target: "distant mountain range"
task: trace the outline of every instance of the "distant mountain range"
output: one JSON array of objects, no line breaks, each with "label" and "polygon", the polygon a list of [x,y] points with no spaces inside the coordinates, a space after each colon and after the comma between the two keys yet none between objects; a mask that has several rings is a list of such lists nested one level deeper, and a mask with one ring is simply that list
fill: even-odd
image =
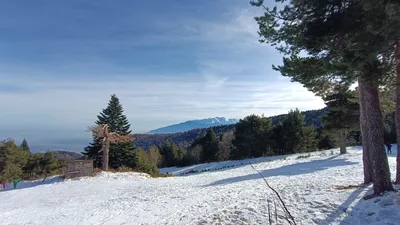
[{"label": "distant mountain range", "polygon": [[[152,145],[160,146],[164,142],[169,139],[182,147],[186,147],[193,143],[198,137],[205,135],[207,127],[205,128],[197,128],[181,132],[172,133],[144,134],[134,134],[135,140],[134,142],[136,146],[141,148],[148,149]],[[303,111],[302,113],[304,116],[306,126],[312,126],[321,127],[321,122],[320,118],[327,113],[328,109],[326,107],[318,110],[313,110]],[[225,125],[220,125],[208,126],[212,127],[217,136],[227,132],[233,131],[236,123]],[[271,116],[272,124],[278,124],[284,120],[287,114],[280,114],[282,115]]]},{"label": "distant mountain range", "polygon": [[[189,121],[153,130],[145,134],[134,134],[135,139],[134,143],[137,147],[141,147],[147,149],[152,145],[160,145],[170,138],[173,141],[178,145],[186,147],[193,143],[197,138],[205,135],[207,128],[212,127],[218,137],[224,133],[234,131],[235,125],[239,120],[235,119],[227,119],[220,117],[206,119]],[[31,149],[38,149],[34,152],[47,152],[39,149],[60,149],[59,151],[52,151],[58,159],[69,160],[82,158],[82,154],[76,153],[82,151],[84,146],[85,146],[92,140],[84,138],[85,139],[74,139],[62,141],[62,148],[54,146],[55,147],[40,146],[34,147],[32,144]],[[305,118],[305,122],[306,126],[313,125],[317,127],[321,126],[320,116],[325,115],[328,110],[327,107],[319,110],[311,110],[302,112]],[[282,115],[271,116],[272,122],[273,124],[277,124],[284,120],[286,114],[280,114]],[[62,149],[67,151],[60,151]],[[76,154],[70,152],[72,151]]]},{"label": "distant mountain range", "polygon": [[229,125],[235,124],[240,120],[236,119],[228,119],[224,117],[214,117],[216,118],[211,118],[196,120],[192,120],[180,123],[171,125],[153,130],[149,131],[148,134],[169,134],[174,133],[183,132],[195,129],[203,128],[216,127],[214,126]]}]

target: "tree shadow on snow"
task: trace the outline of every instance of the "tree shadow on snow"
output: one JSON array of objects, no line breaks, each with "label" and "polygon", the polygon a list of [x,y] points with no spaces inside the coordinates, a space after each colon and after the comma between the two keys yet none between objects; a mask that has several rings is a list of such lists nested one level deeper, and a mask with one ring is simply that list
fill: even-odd
[{"label": "tree shadow on snow", "polygon": [[[342,166],[352,165],[357,163],[349,161],[345,159],[334,159],[338,156],[334,156],[327,159],[319,160],[315,160],[307,162],[297,163],[267,170],[261,171],[260,172],[267,180],[269,177],[282,176],[292,176],[311,173],[328,169],[333,167]],[[249,175],[242,176],[229,178],[220,180],[205,186],[225,185],[229,184],[251,180],[258,179],[262,179],[258,173],[254,171],[254,173]]]},{"label": "tree shadow on snow", "polygon": [[[345,202],[338,206],[336,210],[328,214],[326,218],[317,221],[318,224],[325,225],[331,224],[333,223],[343,225],[349,225],[358,224],[361,222],[361,224],[369,224],[368,219],[364,218],[357,215],[357,211],[363,206],[360,206],[366,202],[362,198],[367,191],[372,191],[371,185],[366,187],[360,187],[353,191],[350,195]],[[352,204],[351,210],[348,210]],[[356,200],[357,204],[353,204]],[[367,201],[373,201],[372,199]],[[358,221],[361,219],[364,221]]]},{"label": "tree shadow on snow", "polygon": [[11,184],[7,184],[5,190],[0,190],[0,192],[4,192],[16,190],[21,189],[31,188],[42,185],[54,184],[55,183],[63,182],[65,180],[61,177],[59,176],[55,176],[53,177],[49,177],[44,180],[44,182],[43,183],[43,179],[39,180],[27,181],[20,181],[17,185],[15,189],[14,188],[12,182]]}]

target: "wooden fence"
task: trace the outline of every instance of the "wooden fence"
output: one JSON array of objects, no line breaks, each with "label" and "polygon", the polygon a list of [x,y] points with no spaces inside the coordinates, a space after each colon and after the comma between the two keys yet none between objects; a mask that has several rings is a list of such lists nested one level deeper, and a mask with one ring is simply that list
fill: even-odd
[{"label": "wooden fence", "polygon": [[70,179],[68,178],[73,178],[87,176],[92,176],[93,174],[94,169],[93,168],[93,160],[70,160],[72,161],[68,161],[68,165],[67,170],[65,174],[65,178]]}]

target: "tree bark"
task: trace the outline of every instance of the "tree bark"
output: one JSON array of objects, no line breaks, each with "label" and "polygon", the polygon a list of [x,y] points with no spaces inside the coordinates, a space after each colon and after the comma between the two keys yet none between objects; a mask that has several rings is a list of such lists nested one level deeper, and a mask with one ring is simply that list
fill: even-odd
[{"label": "tree bark", "polygon": [[364,182],[364,184],[368,184],[372,182],[372,167],[368,148],[370,140],[369,135],[367,124],[367,120],[365,112],[364,102],[365,100],[363,92],[365,88],[363,86],[362,80],[360,83],[360,77],[358,80],[359,92],[360,101],[359,99],[360,108],[360,128],[362,141],[363,157]]},{"label": "tree bark", "polygon": [[103,171],[107,171],[108,170],[109,160],[109,149],[110,143],[108,139],[109,138],[104,138],[102,146],[103,146],[103,163],[102,167]]},{"label": "tree bark", "polygon": [[339,130],[340,134],[340,154],[345,154],[347,153],[346,148],[346,138],[347,140],[346,130],[347,129],[343,128]]},{"label": "tree bark", "polygon": [[396,121],[397,145],[396,172],[396,184],[400,184],[400,41],[399,39],[396,43],[395,59],[396,63],[396,116],[395,121]]},{"label": "tree bark", "polygon": [[[359,81],[362,97],[360,96],[362,101],[363,115],[362,119],[366,119],[365,125],[364,129],[368,129],[368,156],[370,160],[372,168],[372,178],[374,194],[378,195],[384,192],[393,190],[393,186],[391,182],[389,166],[384,144],[384,138],[383,119],[380,107],[378,88],[370,79],[374,74],[363,74],[359,79]],[[373,64],[371,68],[366,68],[365,73],[371,73],[375,68]],[[369,78],[362,77],[366,75]]]}]

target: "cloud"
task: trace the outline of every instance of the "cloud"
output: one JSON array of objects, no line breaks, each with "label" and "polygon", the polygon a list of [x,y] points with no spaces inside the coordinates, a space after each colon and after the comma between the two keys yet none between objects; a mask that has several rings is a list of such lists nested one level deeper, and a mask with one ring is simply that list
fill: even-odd
[{"label": "cloud", "polygon": [[[132,18],[128,12],[121,18],[115,15],[106,24],[117,21],[122,27],[107,26],[103,29],[98,23],[90,30],[79,33],[78,27],[70,26],[76,33],[69,39],[54,34],[52,40],[36,37],[32,43],[27,36],[16,42],[10,42],[0,38],[0,47],[4,47],[9,54],[0,54],[0,81],[0,101],[2,105],[2,115],[0,119],[0,137],[10,136],[20,139],[27,137],[31,143],[42,148],[63,147],[77,149],[78,144],[68,146],[68,143],[81,143],[83,139],[90,140],[90,134],[85,131],[86,127],[93,124],[99,112],[106,107],[111,94],[116,94],[123,105],[124,111],[131,123],[133,132],[144,132],[156,128],[187,120],[220,116],[232,118],[242,118],[250,114],[264,114],[268,116],[285,113],[297,107],[301,110],[316,109],[324,107],[323,101],[298,84],[290,81],[271,69],[271,64],[281,64],[281,57],[272,47],[258,42],[257,27],[253,17],[258,14],[257,9],[241,3],[217,9],[213,18],[194,16],[183,13],[187,17],[183,18],[176,12],[170,20],[162,20],[164,15],[150,19],[148,27],[139,23],[138,27],[146,33],[134,33]],[[83,24],[88,25],[95,21],[94,17]],[[13,51],[15,46],[20,47],[19,51]]]},{"label": "cloud", "polygon": [[[209,76],[204,84],[209,88],[203,89],[204,81],[199,78],[187,78],[168,76],[163,77],[155,76],[147,76],[140,79],[125,77],[113,77],[109,80],[105,78],[96,80],[82,79],[69,80],[64,78],[42,81],[37,81],[33,78],[25,77],[16,78],[3,76],[0,78],[7,81],[8,85],[13,84],[15,89],[27,89],[21,92],[12,92],[0,94],[4,116],[0,120],[1,124],[14,126],[16,120],[26,119],[22,124],[39,124],[38,119],[42,127],[64,127],[79,130],[92,123],[99,111],[107,105],[110,95],[115,93],[120,99],[129,118],[133,124],[140,122],[142,129],[136,127],[135,131],[143,131],[152,127],[144,126],[146,122],[153,120],[179,121],[185,119],[192,119],[219,115],[232,117],[243,117],[255,110],[270,106],[278,107],[280,109],[269,113],[280,113],[297,106],[301,102],[301,107],[317,108],[321,106],[317,98],[296,83],[281,83],[230,81],[225,78],[221,78]],[[25,79],[25,83],[20,83],[21,79]],[[16,119],[10,122],[10,117]]]},{"label": "cloud", "polygon": [[2,117],[0,117],[0,137],[11,136],[17,138],[27,137],[36,143],[53,143],[58,137],[81,139],[85,137],[90,141],[90,134],[84,132],[86,127],[93,124],[99,112],[106,107],[111,94],[115,94],[119,97],[134,132],[144,132],[159,127],[187,120],[220,116],[232,118],[242,118],[250,114],[264,114],[268,116],[284,113],[296,107],[302,110],[317,109],[324,107],[322,100],[314,96],[299,84],[287,82],[253,81],[240,81],[210,76],[205,80],[203,76],[185,78],[180,76],[156,76],[146,75],[141,78],[112,76],[108,78],[88,79],[76,79],[61,78],[38,81],[33,77],[8,77],[2,76],[0,79],[7,80],[8,85],[12,84],[14,89],[23,91],[16,91],[0,94],[0,102],[2,102]]}]

